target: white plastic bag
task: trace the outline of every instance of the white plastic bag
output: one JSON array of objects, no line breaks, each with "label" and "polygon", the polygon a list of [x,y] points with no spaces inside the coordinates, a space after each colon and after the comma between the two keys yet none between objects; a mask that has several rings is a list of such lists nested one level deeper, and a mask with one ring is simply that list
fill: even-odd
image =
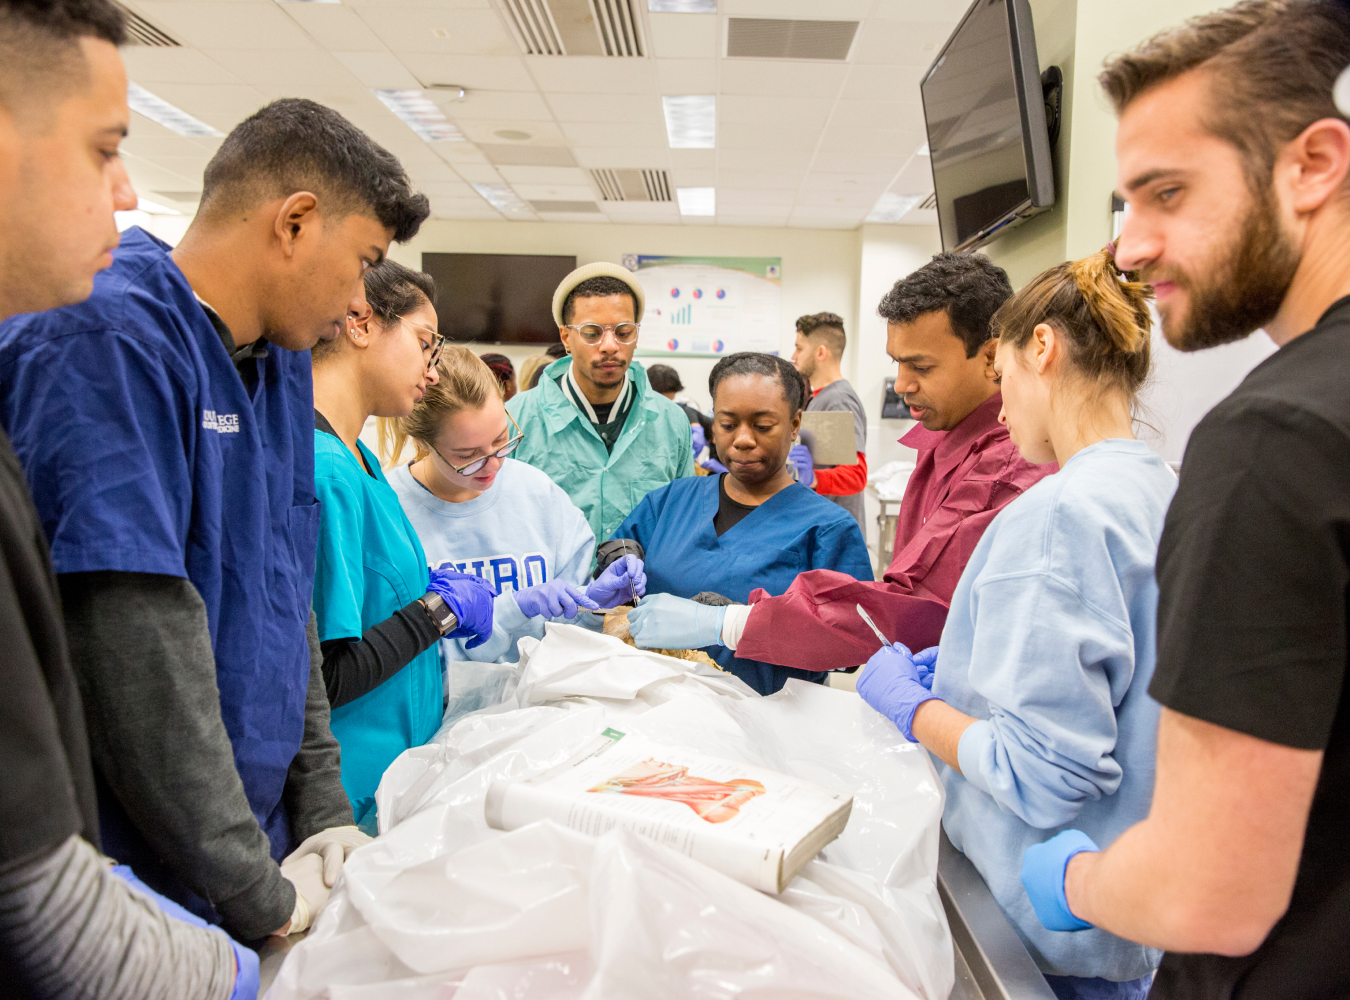
[{"label": "white plastic bag", "polygon": [[[632,998],[833,997],[944,1000],[953,983],[952,943],[934,882],[943,791],[926,754],[852,694],[794,680],[773,697],[761,698],[732,676],[645,652],[577,627],[549,625],[544,641],[524,640],[513,694],[506,702],[466,715],[393,763],[378,790],[381,837],[352,855],[310,937],[291,950],[269,995],[272,1000],[450,1000],[628,1000]],[[778,897],[762,894],[649,840],[617,830],[593,839],[545,821],[506,834],[487,828],[482,805],[491,781],[536,775],[564,761],[605,727],[779,770],[855,795],[849,827]]]}]

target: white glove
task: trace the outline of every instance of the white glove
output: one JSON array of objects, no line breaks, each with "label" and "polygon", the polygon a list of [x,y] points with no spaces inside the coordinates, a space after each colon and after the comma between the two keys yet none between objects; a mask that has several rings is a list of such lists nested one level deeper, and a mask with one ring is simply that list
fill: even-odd
[{"label": "white glove", "polygon": [[323,860],[323,881],[328,888],[332,887],[347,857],[354,849],[371,842],[372,838],[359,831],[356,826],[342,826],[323,830],[311,836],[283,860],[282,868],[308,854],[319,855]]},{"label": "white glove", "polygon": [[328,901],[330,890],[324,879],[324,863],[318,854],[306,854],[293,860],[289,858],[281,865],[281,875],[292,883],[296,892],[295,904],[290,921],[283,927],[274,933],[283,936],[306,930]]}]

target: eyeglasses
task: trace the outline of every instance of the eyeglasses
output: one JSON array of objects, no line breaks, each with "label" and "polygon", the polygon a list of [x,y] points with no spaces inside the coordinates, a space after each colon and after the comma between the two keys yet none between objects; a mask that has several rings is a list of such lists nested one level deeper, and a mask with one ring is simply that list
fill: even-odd
[{"label": "eyeglasses", "polygon": [[432,340],[431,352],[427,362],[427,370],[431,371],[437,364],[442,353],[446,339],[443,335],[425,326],[402,319],[404,323],[416,330],[431,336]]},{"label": "eyeglasses", "polygon": [[456,474],[470,476],[479,471],[493,458],[503,459],[509,456],[519,445],[522,441],[524,436],[518,425],[508,411],[507,415],[511,426],[515,428],[517,434],[498,450],[486,456],[471,461],[462,466],[455,466],[433,447],[432,451]]},{"label": "eyeglasses", "polygon": [[604,325],[591,323],[579,325],[567,325],[566,328],[577,332],[586,343],[593,344],[599,343],[606,332],[613,333],[615,339],[618,343],[625,344],[634,342],[637,338],[640,324],[628,322],[618,324]]}]

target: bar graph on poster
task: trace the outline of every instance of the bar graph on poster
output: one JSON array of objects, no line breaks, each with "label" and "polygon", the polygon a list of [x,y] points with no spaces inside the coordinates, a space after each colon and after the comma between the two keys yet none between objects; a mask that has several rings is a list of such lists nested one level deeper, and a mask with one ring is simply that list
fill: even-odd
[{"label": "bar graph on poster", "polygon": [[744,351],[780,352],[781,258],[662,256],[627,255],[622,258],[623,265],[635,273],[645,293],[646,307],[636,352],[642,356],[718,356]]}]

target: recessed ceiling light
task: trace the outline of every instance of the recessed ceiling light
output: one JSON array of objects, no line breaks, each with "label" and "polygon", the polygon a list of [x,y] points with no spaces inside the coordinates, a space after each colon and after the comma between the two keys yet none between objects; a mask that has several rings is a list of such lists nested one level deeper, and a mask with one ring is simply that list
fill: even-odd
[{"label": "recessed ceiling light", "polygon": [[501,129],[494,131],[493,135],[501,139],[511,141],[524,141],[532,138],[532,134],[520,130],[510,129]]},{"label": "recessed ceiling light", "polygon": [[128,106],[135,112],[180,135],[187,137],[218,137],[224,134],[134,83],[128,83]]},{"label": "recessed ceiling light", "polygon": [[711,187],[676,188],[677,199],[681,215],[696,216],[712,216],[716,215],[715,200],[715,188]]},{"label": "recessed ceiling light", "polygon": [[888,192],[882,194],[865,220],[866,222],[893,223],[897,222],[923,200],[924,196],[920,195],[904,195]]},{"label": "recessed ceiling light", "polygon": [[182,215],[183,213],[177,209],[143,198],[138,198],[137,210],[153,215]]},{"label": "recessed ceiling light", "polygon": [[441,111],[426,95],[424,91],[415,89],[376,89],[372,92],[398,117],[423,139],[429,142],[440,141],[466,141],[456,126],[449,122]]},{"label": "recessed ceiling light", "polygon": [[716,0],[648,0],[648,11],[653,12],[688,13],[717,13]]},{"label": "recessed ceiling light", "polygon": [[472,185],[477,192],[496,209],[505,214],[527,214],[530,210],[509,185],[496,183],[490,184],[478,183]]},{"label": "recessed ceiling light", "polygon": [[716,99],[714,95],[675,95],[662,97],[663,107],[670,148],[715,149],[716,122]]},{"label": "recessed ceiling light", "polygon": [[464,100],[467,96],[467,89],[461,85],[450,83],[430,83],[424,85],[426,89],[437,93],[438,99],[442,102]]}]

